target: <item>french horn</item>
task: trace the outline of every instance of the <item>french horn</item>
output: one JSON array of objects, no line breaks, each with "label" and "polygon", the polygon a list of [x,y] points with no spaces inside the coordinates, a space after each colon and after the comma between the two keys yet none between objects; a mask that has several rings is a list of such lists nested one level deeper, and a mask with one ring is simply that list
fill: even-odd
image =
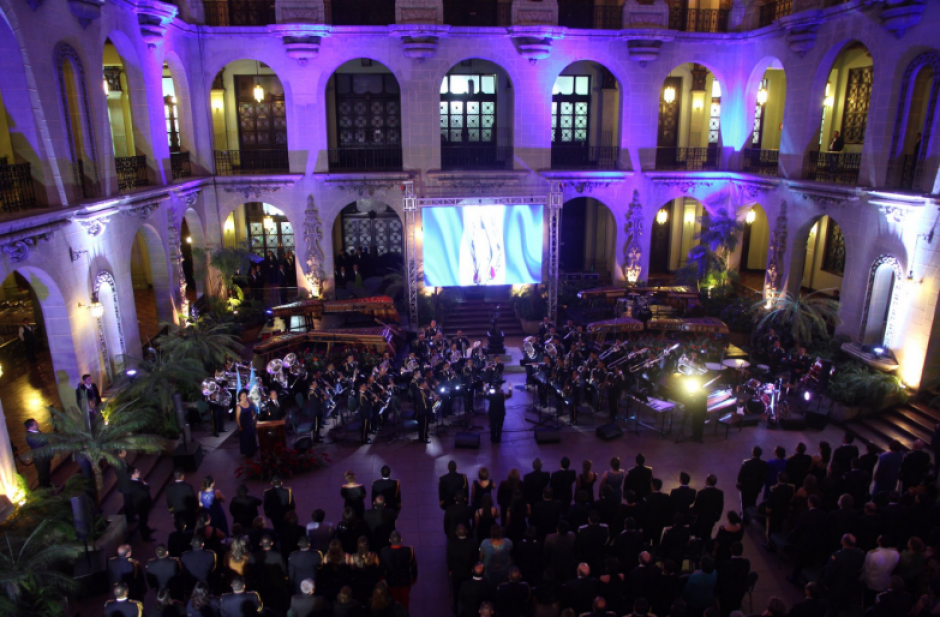
[{"label": "french horn", "polygon": [[524,341],[524,346],[523,346],[526,357],[530,360],[536,359],[537,355],[537,349],[535,345],[536,337],[534,336],[527,336]]}]

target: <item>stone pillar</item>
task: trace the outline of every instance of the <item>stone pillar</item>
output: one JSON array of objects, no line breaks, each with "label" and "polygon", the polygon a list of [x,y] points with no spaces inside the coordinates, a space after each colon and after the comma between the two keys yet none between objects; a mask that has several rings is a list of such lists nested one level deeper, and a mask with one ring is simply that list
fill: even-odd
[{"label": "stone pillar", "polygon": [[19,490],[16,467],[11,445],[11,439],[9,435],[2,405],[0,405],[0,495],[4,495],[13,503],[22,498],[19,494]]},{"label": "stone pillar", "polygon": [[145,126],[149,126],[150,134],[146,137],[150,145],[150,156],[153,160],[148,160],[148,165],[153,171],[152,181],[157,187],[172,182],[172,172],[164,106],[162,76],[163,55],[159,53],[156,48],[141,50],[140,55],[142,63],[141,71],[146,93],[146,113],[149,117]]}]

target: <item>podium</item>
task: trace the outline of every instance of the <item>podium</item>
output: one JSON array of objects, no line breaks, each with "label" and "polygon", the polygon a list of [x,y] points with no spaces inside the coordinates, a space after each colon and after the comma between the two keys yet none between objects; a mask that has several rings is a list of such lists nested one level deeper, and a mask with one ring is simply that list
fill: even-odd
[{"label": "podium", "polygon": [[276,445],[286,446],[286,431],[285,420],[275,420],[273,421],[261,421],[257,422],[256,427],[260,449],[266,451],[274,449]]}]

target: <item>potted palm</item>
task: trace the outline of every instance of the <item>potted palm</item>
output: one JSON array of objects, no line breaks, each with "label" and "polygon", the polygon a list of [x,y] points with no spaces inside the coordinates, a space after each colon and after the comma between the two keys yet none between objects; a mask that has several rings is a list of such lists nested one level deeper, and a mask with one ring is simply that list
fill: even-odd
[{"label": "potted palm", "polygon": [[898,404],[902,404],[908,400],[909,394],[897,376],[873,370],[861,363],[853,362],[841,365],[829,381],[826,394],[834,404],[830,413],[833,420],[843,422],[862,416],[869,415]]},{"label": "potted palm", "polygon": [[16,617],[61,617],[67,608],[69,595],[77,590],[78,584],[61,568],[81,556],[82,549],[76,545],[57,542],[50,523],[42,521],[27,535],[17,535],[8,530],[0,540],[0,608],[0,614]]},{"label": "potted palm", "polygon": [[809,346],[813,341],[828,338],[828,325],[840,323],[839,313],[839,302],[820,294],[826,289],[805,295],[793,294],[788,291],[781,292],[767,299],[752,304],[751,311],[756,323],[756,330],[761,331],[768,327],[788,329],[793,339],[799,345]]},{"label": "potted palm", "polygon": [[167,335],[159,339],[161,351],[173,357],[185,358],[198,362],[206,372],[214,372],[215,368],[223,363],[230,357],[240,355],[244,347],[232,333],[232,326],[204,318],[197,323],[182,327],[171,325]]}]

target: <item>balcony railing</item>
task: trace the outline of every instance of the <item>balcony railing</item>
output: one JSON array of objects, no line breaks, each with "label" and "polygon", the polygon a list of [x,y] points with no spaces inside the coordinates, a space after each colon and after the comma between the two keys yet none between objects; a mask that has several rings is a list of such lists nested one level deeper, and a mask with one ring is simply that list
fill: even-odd
[{"label": "balcony railing", "polygon": [[612,146],[607,147],[567,145],[553,145],[551,151],[551,167],[558,170],[571,169],[585,169],[614,170],[618,169],[618,164],[620,148]]},{"label": "balcony railing", "polygon": [[36,206],[36,197],[29,163],[10,165],[0,163],[0,211],[7,212],[12,212],[29,209]]},{"label": "balcony railing", "polygon": [[718,169],[720,157],[720,151],[718,147],[697,148],[680,148],[658,147],[656,153],[656,159],[655,170],[660,171],[714,171]]},{"label": "balcony railing", "polygon": [[623,27],[622,8],[617,6],[604,6],[596,7],[589,5],[573,4],[559,4],[559,25],[571,28],[588,29],[605,29],[618,30]]},{"label": "balcony railing", "polygon": [[441,166],[443,170],[505,169],[510,171],[513,167],[513,146],[499,146],[494,143],[488,144],[482,144],[478,142],[449,145],[442,144],[441,153]]},{"label": "balcony railing", "polygon": [[669,29],[691,32],[728,32],[728,25],[729,9],[689,9],[677,4],[678,5],[670,5],[669,20]]},{"label": "balcony railing", "polygon": [[753,149],[745,149],[742,153],[743,158],[742,171],[761,175],[778,176],[779,150]]},{"label": "balcony railing", "polygon": [[270,150],[220,151],[214,151],[215,166],[217,175],[266,174],[274,174],[289,173],[289,162],[288,149],[271,149]]},{"label": "balcony railing", "polygon": [[205,11],[206,24],[210,26],[260,26],[276,24],[275,7],[275,0],[203,0]]},{"label": "balcony railing", "polygon": [[328,154],[330,171],[398,171],[402,169],[402,150],[400,146],[394,147],[352,148],[329,149]]},{"label": "balcony railing", "polygon": [[925,173],[925,165],[924,161],[919,161],[917,155],[905,155],[892,161],[889,166],[887,187],[889,188],[910,192],[922,193],[928,190],[923,184],[923,180]]},{"label": "balcony railing", "polygon": [[847,185],[853,185],[857,184],[860,169],[861,153],[824,152],[812,151],[808,153],[805,177],[810,180]]},{"label": "balcony railing", "polygon": [[484,27],[502,27],[511,25],[511,3],[498,3],[494,0],[443,0],[444,23],[453,26]]},{"label": "balcony railing", "polygon": [[177,180],[181,178],[192,176],[192,172],[189,152],[182,151],[180,152],[171,153],[170,157],[172,174],[173,179]]},{"label": "balcony railing", "polygon": [[759,27],[764,27],[770,25],[779,18],[792,14],[792,0],[777,0],[760,7]]},{"label": "balcony railing", "polygon": [[117,174],[119,191],[124,191],[149,185],[149,177],[146,156],[141,154],[140,156],[122,157],[115,157],[115,165]]},{"label": "balcony railing", "polygon": [[395,6],[395,0],[326,0],[325,4],[326,16],[326,22],[336,26],[385,26],[396,23]]}]

